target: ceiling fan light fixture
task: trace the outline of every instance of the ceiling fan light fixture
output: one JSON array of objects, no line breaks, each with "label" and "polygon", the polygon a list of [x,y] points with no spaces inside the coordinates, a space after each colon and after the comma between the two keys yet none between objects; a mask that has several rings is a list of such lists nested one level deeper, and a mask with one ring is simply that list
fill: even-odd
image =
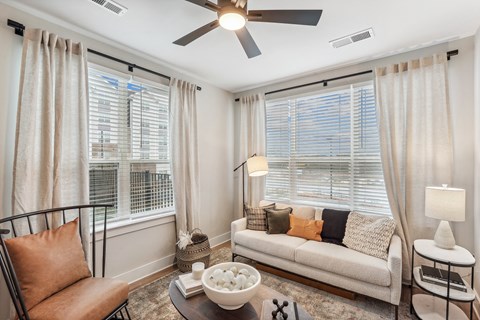
[{"label": "ceiling fan light fixture", "polygon": [[231,30],[238,30],[244,27],[246,23],[246,18],[242,11],[238,10],[229,10],[219,14],[219,19],[220,27],[221,25],[224,29]]}]

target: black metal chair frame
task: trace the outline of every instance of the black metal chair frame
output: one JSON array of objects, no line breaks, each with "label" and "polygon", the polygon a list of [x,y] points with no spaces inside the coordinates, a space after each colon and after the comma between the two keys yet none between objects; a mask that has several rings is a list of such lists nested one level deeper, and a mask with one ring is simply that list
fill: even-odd
[{"label": "black metal chair frame", "polygon": [[[62,213],[60,219],[64,225],[67,221],[67,214],[74,213],[79,220],[79,234],[82,239],[82,210],[92,210],[94,222],[98,211],[103,215],[102,266],[101,278],[105,277],[107,229],[107,210],[112,205],[106,205],[97,204],[93,205],[82,205],[56,208],[32,212],[8,217],[0,220],[0,267],[4,278],[19,320],[31,320],[25,305],[24,300],[17,277],[4,241],[4,236],[12,232],[13,237],[22,236],[16,231],[15,223],[22,219],[27,221],[29,234],[34,234],[32,223],[32,219],[39,217],[44,219],[46,229],[49,230],[53,224],[53,215]],[[111,319],[119,319],[130,320],[131,318],[127,309],[128,299],[107,316],[104,320]],[[92,223],[92,275],[96,278],[96,223]],[[40,229],[35,232],[40,232]]]}]

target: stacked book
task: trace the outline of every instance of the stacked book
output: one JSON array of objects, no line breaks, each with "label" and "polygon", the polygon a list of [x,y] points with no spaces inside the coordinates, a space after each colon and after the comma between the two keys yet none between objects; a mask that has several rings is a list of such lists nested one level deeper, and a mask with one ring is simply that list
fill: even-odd
[{"label": "stacked book", "polygon": [[[448,283],[448,271],[441,269],[428,266],[422,265],[420,271],[420,276],[422,281],[442,286],[447,287]],[[453,289],[465,292],[467,292],[467,288],[463,280],[460,275],[456,272],[450,271],[450,288]]]},{"label": "stacked book", "polygon": [[175,283],[177,287],[182,294],[186,299],[198,294],[202,293],[204,291],[203,289],[201,280],[197,280],[193,279],[192,274],[193,273],[189,273],[187,274],[183,274],[179,276],[179,279],[175,280]]}]

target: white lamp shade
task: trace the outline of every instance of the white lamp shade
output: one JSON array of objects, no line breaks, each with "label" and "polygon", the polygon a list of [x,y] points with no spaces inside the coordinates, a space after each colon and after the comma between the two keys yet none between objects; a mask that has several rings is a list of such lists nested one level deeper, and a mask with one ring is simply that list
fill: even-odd
[{"label": "white lamp shade", "polygon": [[465,190],[463,189],[440,187],[427,187],[425,194],[425,216],[447,221],[465,221]]},{"label": "white lamp shade", "polygon": [[268,172],[268,162],[266,157],[262,156],[256,156],[249,158],[247,161],[247,168],[249,176],[257,177],[266,175]]}]

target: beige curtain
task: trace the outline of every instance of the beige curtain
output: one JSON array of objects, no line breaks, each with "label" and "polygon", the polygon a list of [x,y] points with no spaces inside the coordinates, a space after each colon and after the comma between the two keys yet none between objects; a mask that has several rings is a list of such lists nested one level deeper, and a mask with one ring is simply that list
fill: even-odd
[{"label": "beige curtain", "polygon": [[199,205],[198,201],[199,185],[199,170],[197,124],[196,86],[185,81],[172,79],[170,83],[170,144],[172,176],[173,180],[174,200],[176,215],[177,236],[180,230],[185,231],[190,231],[198,226],[198,215]]},{"label": "beige curtain", "polygon": [[[239,114],[239,123],[237,131],[239,135],[238,157],[236,159],[235,167],[246,160],[255,153],[260,156],[265,156],[266,151],[265,118],[265,99],[264,94],[256,94],[249,96],[240,97]],[[237,219],[243,217],[242,190],[242,179],[245,178],[245,202],[253,206],[257,206],[260,200],[264,199],[265,193],[265,177],[256,177],[252,178],[248,177],[247,169],[245,165],[244,171],[245,177],[242,177],[242,170],[240,169],[235,172],[236,181],[235,188],[235,203],[234,218]]]},{"label": "beige curtain", "polygon": [[[13,213],[17,214],[37,210],[70,205],[85,204],[89,203],[88,126],[88,110],[87,67],[86,52],[81,43],[74,43],[70,40],[60,38],[56,35],[39,29],[26,29],[24,37],[16,132],[16,139],[14,161],[12,203]],[[84,212],[82,235],[85,241],[84,246],[88,249],[89,230],[88,213]]]},{"label": "beige curtain", "polygon": [[413,241],[419,238],[432,238],[439,221],[425,217],[424,208],[425,187],[452,183],[453,154],[451,124],[448,88],[447,59],[446,53],[433,56],[376,69],[376,91],[378,120],[380,133],[381,153],[386,189],[392,212],[398,226],[397,231],[403,242],[403,276],[406,280],[410,279],[411,252]]}]

